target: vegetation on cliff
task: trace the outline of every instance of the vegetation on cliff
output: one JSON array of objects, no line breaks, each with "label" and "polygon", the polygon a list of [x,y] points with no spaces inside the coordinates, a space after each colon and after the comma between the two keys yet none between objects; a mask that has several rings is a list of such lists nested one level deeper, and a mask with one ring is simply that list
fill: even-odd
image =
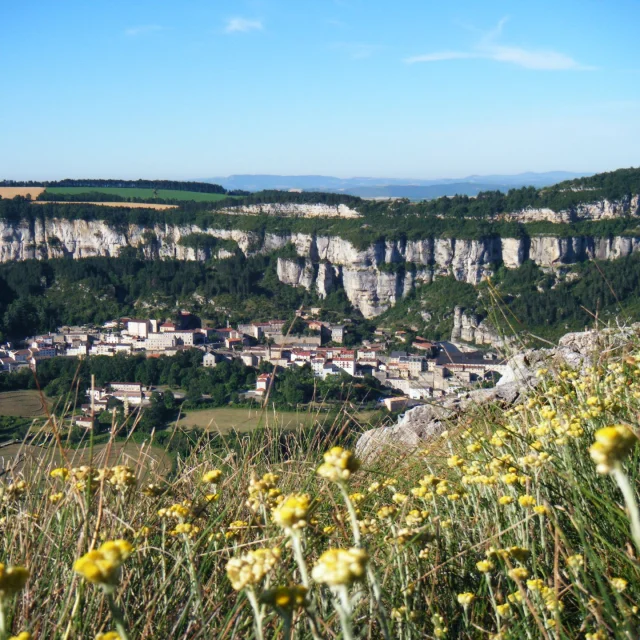
[{"label": "vegetation on cliff", "polygon": [[[0,201],[0,219],[15,221],[43,218],[102,220],[115,227],[125,229],[130,224],[147,226],[173,224],[179,225],[194,224],[202,228],[238,229],[262,235],[266,233],[285,234],[298,232],[320,235],[335,235],[349,240],[360,249],[382,239],[418,239],[440,237],[475,239],[494,237],[517,237],[538,235],[603,237],[640,234],[637,218],[627,216],[595,222],[587,221],[565,224],[546,222],[525,223],[505,222],[493,220],[498,214],[529,208],[547,207],[557,211],[607,199],[618,201],[640,193],[640,169],[623,169],[542,189],[528,187],[510,190],[506,195],[498,191],[484,192],[473,198],[464,195],[411,204],[408,200],[384,201],[366,201],[353,196],[331,193],[267,191],[210,202],[185,202],[166,200],[180,205],[176,210],[127,209],[126,202],[115,210],[89,204],[46,204],[34,205],[24,198]],[[270,204],[346,204],[358,210],[363,217],[356,219],[285,217],[265,215],[226,215],[220,211],[236,206]]]},{"label": "vegetation on cliff", "polygon": [[104,468],[98,459],[77,467],[54,418],[48,426],[59,443],[43,449],[40,464],[9,471],[1,480],[6,551],[0,573],[1,639],[23,632],[42,638],[68,637],[126,639],[155,637],[278,638],[437,638],[573,639],[636,638],[640,633],[638,610],[640,595],[640,518],[637,507],[640,476],[637,415],[640,411],[640,352],[636,339],[623,348],[603,348],[596,361],[582,370],[539,370],[540,385],[520,404],[509,409],[488,405],[450,424],[448,433],[415,452],[395,448],[377,462],[360,462],[347,449],[339,420],[328,429],[288,435],[266,430],[225,451],[224,441],[208,436],[190,448],[171,475],[138,477],[126,461]]},{"label": "vegetation on cliff", "polygon": [[492,278],[476,287],[449,277],[436,278],[433,283],[418,286],[412,293],[375,320],[380,325],[414,327],[417,332],[433,339],[448,339],[451,334],[455,306],[460,305],[470,314],[476,313],[480,319],[487,318],[500,335],[517,335],[542,347],[536,336],[554,342],[567,331],[578,331],[591,326],[602,326],[618,318],[628,320],[640,318],[640,256],[633,255],[612,261],[592,261],[573,265],[556,273],[543,270],[530,260],[517,269],[498,268]]}]

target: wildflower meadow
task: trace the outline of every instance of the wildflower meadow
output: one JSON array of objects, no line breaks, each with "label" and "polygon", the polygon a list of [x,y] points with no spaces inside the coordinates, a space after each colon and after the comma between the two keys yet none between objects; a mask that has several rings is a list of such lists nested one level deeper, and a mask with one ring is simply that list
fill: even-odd
[{"label": "wildflower meadow", "polygon": [[[244,440],[239,449],[223,455],[206,440],[177,462],[171,474],[141,477],[136,468],[91,464],[76,467],[61,447],[62,433],[38,466],[0,476],[0,526],[3,540],[0,569],[0,640],[205,638],[209,639],[372,638],[415,640],[427,638],[636,639],[640,636],[640,549],[638,417],[640,413],[640,351],[634,342],[622,348],[603,352],[593,366],[580,370],[565,368],[538,370],[539,384],[524,401],[509,408],[492,405],[477,408],[449,426],[449,431],[417,452],[390,448],[374,461],[359,460],[336,430],[330,438],[263,430]],[[54,466],[53,449],[59,449],[65,462]]]}]

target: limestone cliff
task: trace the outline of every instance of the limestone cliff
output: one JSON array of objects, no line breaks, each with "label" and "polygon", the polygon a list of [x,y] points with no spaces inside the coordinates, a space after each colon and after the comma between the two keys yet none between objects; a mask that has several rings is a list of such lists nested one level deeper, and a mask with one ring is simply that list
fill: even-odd
[{"label": "limestone cliff", "polygon": [[579,204],[574,207],[557,211],[546,208],[528,208],[499,215],[495,219],[511,220],[521,222],[534,222],[543,220],[556,223],[567,223],[588,220],[598,220],[611,219],[623,216],[640,216],[640,197],[636,195],[617,201],[611,201],[606,199],[592,203]]},{"label": "limestone cliff", "polygon": [[138,225],[112,226],[103,221],[41,219],[33,221],[10,222],[0,219],[0,262],[66,257],[76,259],[94,256],[116,256],[125,247],[140,247],[147,258],[170,258],[198,260],[227,255],[219,250],[195,249],[181,245],[181,238],[194,233],[205,233],[217,238],[233,240],[244,254],[269,253],[292,244],[300,259],[279,259],[278,275],[284,283],[316,290],[323,297],[338,287],[343,287],[349,300],[368,318],[380,314],[412,290],[417,284],[428,283],[435,277],[452,274],[458,280],[474,284],[491,275],[495,266],[501,263],[508,268],[516,268],[529,258],[545,269],[596,258],[604,260],[628,256],[640,250],[640,237],[566,237],[544,236],[517,238],[492,237],[479,239],[433,238],[418,240],[381,240],[363,249],[340,237],[297,233],[267,234],[263,235],[239,230],[200,228],[194,225],[159,225],[148,227]]}]

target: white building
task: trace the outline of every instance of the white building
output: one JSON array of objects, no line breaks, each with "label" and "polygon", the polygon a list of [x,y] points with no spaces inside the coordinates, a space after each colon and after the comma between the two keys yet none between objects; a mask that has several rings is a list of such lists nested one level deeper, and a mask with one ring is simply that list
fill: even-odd
[{"label": "white building", "polygon": [[271,379],[271,375],[266,373],[258,375],[256,382],[256,393],[263,395],[265,394],[270,384]]},{"label": "white building", "polygon": [[177,340],[173,332],[169,332],[165,333],[151,333],[147,338],[144,345],[146,349],[153,351],[163,350],[169,348],[175,347],[177,343]]},{"label": "white building", "polygon": [[206,353],[203,357],[203,361],[202,363],[204,367],[211,368],[215,367],[217,363],[217,359],[214,353]]},{"label": "white building", "polygon": [[352,356],[342,356],[334,357],[333,361],[334,365],[350,375],[353,376],[355,375],[356,365],[356,359]]},{"label": "white building", "polygon": [[151,327],[149,320],[134,319],[130,319],[127,323],[127,330],[129,335],[141,338],[147,338],[150,332]]}]

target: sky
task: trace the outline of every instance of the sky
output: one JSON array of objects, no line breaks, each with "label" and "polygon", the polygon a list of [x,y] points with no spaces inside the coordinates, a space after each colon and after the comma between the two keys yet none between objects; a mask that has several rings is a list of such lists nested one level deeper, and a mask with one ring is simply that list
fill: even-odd
[{"label": "sky", "polygon": [[179,0],[0,0],[0,179],[58,179],[72,177],[193,179],[242,173],[309,174],[429,179],[483,174],[559,170],[593,172],[640,165],[640,40],[637,35],[640,0],[482,0]]}]

